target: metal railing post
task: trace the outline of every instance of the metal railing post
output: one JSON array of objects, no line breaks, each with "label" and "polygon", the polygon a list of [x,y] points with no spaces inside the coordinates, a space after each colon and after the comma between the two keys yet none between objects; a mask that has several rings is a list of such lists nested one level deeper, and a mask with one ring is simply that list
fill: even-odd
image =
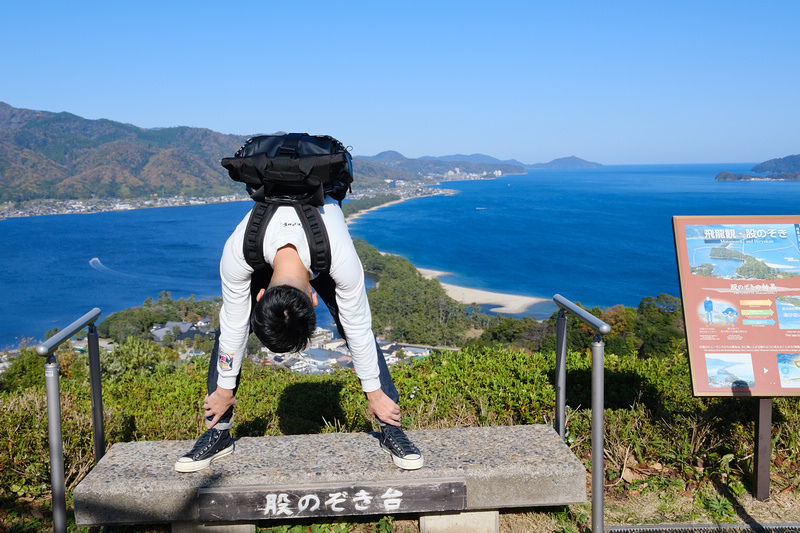
[{"label": "metal railing post", "polygon": [[104,455],[105,451],[104,425],[102,397],[101,371],[100,367],[99,346],[99,340],[96,327],[93,322],[89,327],[89,332],[87,338],[87,347],[90,371],[90,385],[92,412],[94,444],[94,456],[96,464]]},{"label": "metal railing post", "polygon": [[63,448],[63,441],[60,398],[59,365],[55,360],[55,356],[50,355],[47,362],[44,366],[45,374],[48,427],[48,437],[50,456],[51,484],[54,532],[61,533],[66,531],[66,513],[65,482]]},{"label": "metal railing post", "polygon": [[604,480],[604,369],[604,345],[601,335],[596,334],[592,346],[592,406],[591,421],[592,435],[592,532],[603,532]]},{"label": "metal railing post", "polygon": [[[99,307],[94,309],[48,339],[36,347],[36,353],[48,359],[44,366],[45,376],[51,480],[54,533],[66,533],[66,491],[64,469],[63,438],[60,397],[60,380],[59,365],[54,354],[57,347],[85,326],[90,325],[90,333],[94,330],[94,341],[90,336],[87,340],[89,351],[94,350],[97,363],[96,375],[97,385],[94,384],[94,378],[90,378],[92,383],[93,423],[95,415],[94,410],[95,387],[101,396],[98,341],[94,323],[101,313]],[[95,459],[100,460],[97,456],[97,429],[95,426]],[[99,404],[102,430],[102,403]],[[90,372],[92,358],[90,353]]]},{"label": "metal railing post", "polygon": [[557,323],[556,386],[556,419],[557,429],[562,440],[565,436],[565,422],[559,419],[559,411],[562,417],[565,409],[566,367],[566,311],[571,312],[588,325],[594,329],[595,333],[591,348],[592,354],[592,396],[591,400],[592,484],[592,531],[601,533],[604,528],[603,508],[604,504],[604,362],[604,346],[602,335],[610,332],[610,326],[584,309],[556,293],[552,299],[559,307]]},{"label": "metal railing post", "polygon": [[563,441],[566,437],[565,416],[566,392],[566,332],[567,322],[566,313],[564,309],[559,308],[556,324],[557,338],[555,376],[555,429]]}]

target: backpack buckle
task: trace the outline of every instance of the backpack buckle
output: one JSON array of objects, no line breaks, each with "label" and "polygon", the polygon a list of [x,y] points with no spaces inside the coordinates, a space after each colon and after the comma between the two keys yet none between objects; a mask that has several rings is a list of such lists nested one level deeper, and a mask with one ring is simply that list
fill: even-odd
[{"label": "backpack buckle", "polygon": [[278,155],[294,155],[298,154],[298,148],[300,140],[303,135],[304,134],[294,133],[292,134],[287,134],[284,139],[279,149]]}]

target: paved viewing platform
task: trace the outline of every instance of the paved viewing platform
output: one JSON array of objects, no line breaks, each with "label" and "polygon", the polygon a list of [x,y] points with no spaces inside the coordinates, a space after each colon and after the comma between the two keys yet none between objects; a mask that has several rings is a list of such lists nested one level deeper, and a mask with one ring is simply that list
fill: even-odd
[{"label": "paved viewing platform", "polygon": [[424,454],[424,468],[408,472],[395,467],[373,433],[337,433],[267,437],[246,437],[237,439],[235,452],[214,462],[209,468],[193,473],[178,473],[173,470],[175,459],[190,449],[194,441],[146,441],[115,444],[74,491],[75,518],[78,526],[173,523],[173,530],[193,530],[211,524],[252,528],[251,523],[278,525],[299,518],[319,518],[321,523],[337,516],[376,515],[419,514],[421,531],[497,531],[498,509],[575,504],[586,500],[586,470],[549,425],[526,425],[407,431],[408,435]]}]

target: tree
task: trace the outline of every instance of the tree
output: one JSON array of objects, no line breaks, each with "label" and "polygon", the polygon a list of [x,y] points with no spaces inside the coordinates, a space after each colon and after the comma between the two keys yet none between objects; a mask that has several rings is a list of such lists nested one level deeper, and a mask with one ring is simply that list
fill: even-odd
[{"label": "tree", "polygon": [[172,365],[178,361],[178,354],[173,350],[159,346],[154,342],[131,337],[122,344],[117,346],[112,353],[102,352],[100,357],[103,376],[111,379],[115,379],[127,373],[144,373],[152,371],[160,364]]},{"label": "tree", "polygon": [[44,387],[44,369],[45,359],[37,354],[33,349],[26,348],[21,350],[17,356],[12,358],[9,366],[4,372],[0,373],[0,391],[19,391],[33,387]]},{"label": "tree", "polygon": [[[201,316],[210,316],[213,322],[218,323],[218,311],[221,301],[220,297],[209,300],[199,300],[193,295],[186,299],[172,300],[168,291],[162,291],[157,300],[148,297],[141,308],[127,309],[108,316],[98,326],[98,331],[101,336],[111,338],[120,343],[124,342],[128,337],[135,337],[146,340],[151,338],[150,330],[154,324],[163,324],[171,320],[177,321],[185,319],[195,322],[199,320]],[[178,330],[172,332],[171,343],[182,333]]]},{"label": "tree", "polygon": [[355,245],[365,270],[379,275],[379,283],[368,292],[372,314],[374,332],[390,340],[435,345],[459,345],[472,324],[468,314],[468,308],[448,296],[438,280],[425,279],[406,258],[390,255],[381,255],[375,248],[357,239]]},{"label": "tree", "polygon": [[642,343],[639,348],[639,357],[656,357],[660,358],[678,351],[685,349],[685,327],[680,300],[667,294],[661,294],[655,298],[647,297],[642,300],[638,308],[635,328],[635,332],[638,338],[642,339]]},{"label": "tree", "polygon": [[609,325],[612,330],[604,336],[605,347],[606,353],[613,353],[617,355],[626,355],[632,353],[636,353],[642,341],[636,336],[636,320],[637,314],[636,309],[622,305],[618,305],[606,310],[600,318]]},{"label": "tree", "polygon": [[163,336],[161,341],[164,346],[171,346],[174,344],[175,340],[175,335],[171,332],[173,331],[167,331]]}]

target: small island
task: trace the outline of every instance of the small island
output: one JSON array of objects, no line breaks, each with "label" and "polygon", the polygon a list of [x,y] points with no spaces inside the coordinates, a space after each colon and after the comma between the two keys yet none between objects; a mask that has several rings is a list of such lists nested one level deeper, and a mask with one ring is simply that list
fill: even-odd
[{"label": "small island", "polygon": [[751,171],[755,173],[764,173],[762,174],[746,174],[726,172],[721,172],[714,178],[718,181],[800,181],[800,155],[793,155],[782,158],[772,159],[754,166]]},{"label": "small island", "polygon": [[599,163],[587,161],[575,156],[570,156],[552,160],[548,163],[539,163],[531,165],[526,165],[526,168],[531,169],[578,169],[601,168],[604,166]]}]

